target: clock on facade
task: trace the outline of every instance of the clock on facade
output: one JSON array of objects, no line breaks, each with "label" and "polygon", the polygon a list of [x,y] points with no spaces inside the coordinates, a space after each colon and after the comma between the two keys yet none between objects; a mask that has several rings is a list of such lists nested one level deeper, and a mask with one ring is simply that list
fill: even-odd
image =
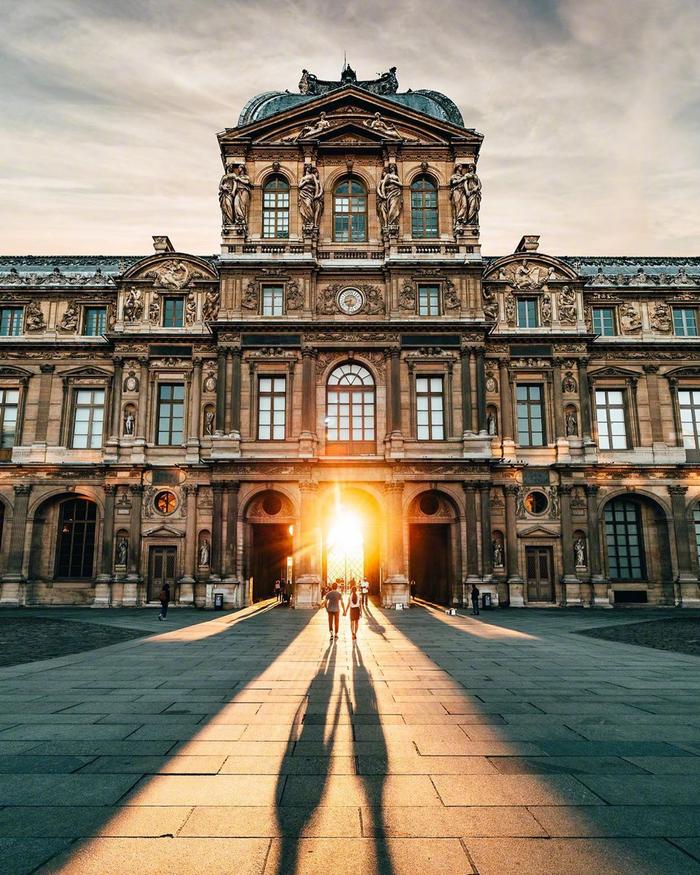
[{"label": "clock on facade", "polygon": [[361,291],[355,288],[346,288],[341,290],[338,296],[338,306],[341,311],[348,315],[353,315],[359,312],[364,305],[364,296]]}]

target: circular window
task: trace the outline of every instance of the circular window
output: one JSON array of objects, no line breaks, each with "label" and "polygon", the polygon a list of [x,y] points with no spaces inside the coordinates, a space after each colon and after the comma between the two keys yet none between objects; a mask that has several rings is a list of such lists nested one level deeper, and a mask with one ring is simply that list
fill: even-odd
[{"label": "circular window", "polygon": [[545,494],[540,491],[532,491],[524,498],[524,505],[527,511],[532,514],[542,514],[547,510],[549,502]]},{"label": "circular window", "polygon": [[155,500],[154,504],[157,511],[165,515],[171,515],[175,510],[178,503],[175,494],[170,491],[162,491],[157,494]]},{"label": "circular window", "polygon": [[273,516],[278,514],[282,507],[282,502],[278,495],[271,494],[266,496],[265,496],[262,502],[262,506],[266,514]]},{"label": "circular window", "polygon": [[420,509],[423,514],[431,516],[437,513],[440,504],[437,496],[432,493],[427,493],[420,497],[419,503]]}]

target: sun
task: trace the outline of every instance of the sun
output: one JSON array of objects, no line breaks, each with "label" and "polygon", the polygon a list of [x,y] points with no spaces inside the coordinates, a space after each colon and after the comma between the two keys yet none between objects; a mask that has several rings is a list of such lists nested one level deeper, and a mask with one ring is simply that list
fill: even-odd
[{"label": "sun", "polygon": [[332,582],[341,579],[347,583],[353,578],[358,581],[364,576],[364,540],[362,519],[355,513],[341,506],[337,508],[336,513],[327,531],[327,579]]}]

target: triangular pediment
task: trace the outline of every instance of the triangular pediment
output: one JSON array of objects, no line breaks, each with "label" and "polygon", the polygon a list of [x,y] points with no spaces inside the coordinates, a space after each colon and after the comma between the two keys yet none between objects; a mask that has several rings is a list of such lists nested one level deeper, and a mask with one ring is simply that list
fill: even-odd
[{"label": "triangular pediment", "polygon": [[[286,110],[239,128],[228,129],[218,136],[222,145],[240,140],[296,144],[305,140],[329,143],[345,131],[348,124],[353,124],[368,143],[413,142],[444,144],[457,141],[479,147],[483,137],[474,131],[424,114],[400,103],[352,86],[347,86],[322,95]],[[317,131],[321,113],[330,125]],[[312,132],[307,136],[298,136],[306,126]]]},{"label": "triangular pediment", "polygon": [[518,532],[518,537],[521,538],[530,537],[553,538],[559,538],[559,534],[558,531],[550,529],[540,525],[536,525]]},{"label": "triangular pediment", "polygon": [[639,373],[628,369],[614,366],[609,366],[588,372],[589,379],[596,378],[598,379],[603,378],[638,379],[640,375]]},{"label": "triangular pediment", "polygon": [[157,527],[146,530],[143,533],[145,537],[158,538],[171,537],[183,538],[185,533],[169,526],[162,525]]}]

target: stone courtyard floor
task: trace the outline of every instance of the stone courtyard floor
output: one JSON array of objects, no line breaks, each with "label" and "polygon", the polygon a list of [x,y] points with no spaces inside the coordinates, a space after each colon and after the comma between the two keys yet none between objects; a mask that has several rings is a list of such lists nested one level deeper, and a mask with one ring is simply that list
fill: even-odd
[{"label": "stone courtyard floor", "polygon": [[[610,624],[612,612],[523,610],[451,617],[429,607],[389,613],[372,606],[354,647],[346,625],[339,641],[329,646],[324,615],[265,605],[239,612],[204,616],[172,611],[172,625],[156,624],[152,635],[71,656],[0,669],[0,871],[4,873],[266,873],[344,873],[526,875],[682,875],[700,871],[700,658],[576,635],[581,629]],[[89,620],[148,629],[153,618],[119,619],[116,611],[92,612]],[[639,612],[615,615],[617,622],[639,622]]]}]

